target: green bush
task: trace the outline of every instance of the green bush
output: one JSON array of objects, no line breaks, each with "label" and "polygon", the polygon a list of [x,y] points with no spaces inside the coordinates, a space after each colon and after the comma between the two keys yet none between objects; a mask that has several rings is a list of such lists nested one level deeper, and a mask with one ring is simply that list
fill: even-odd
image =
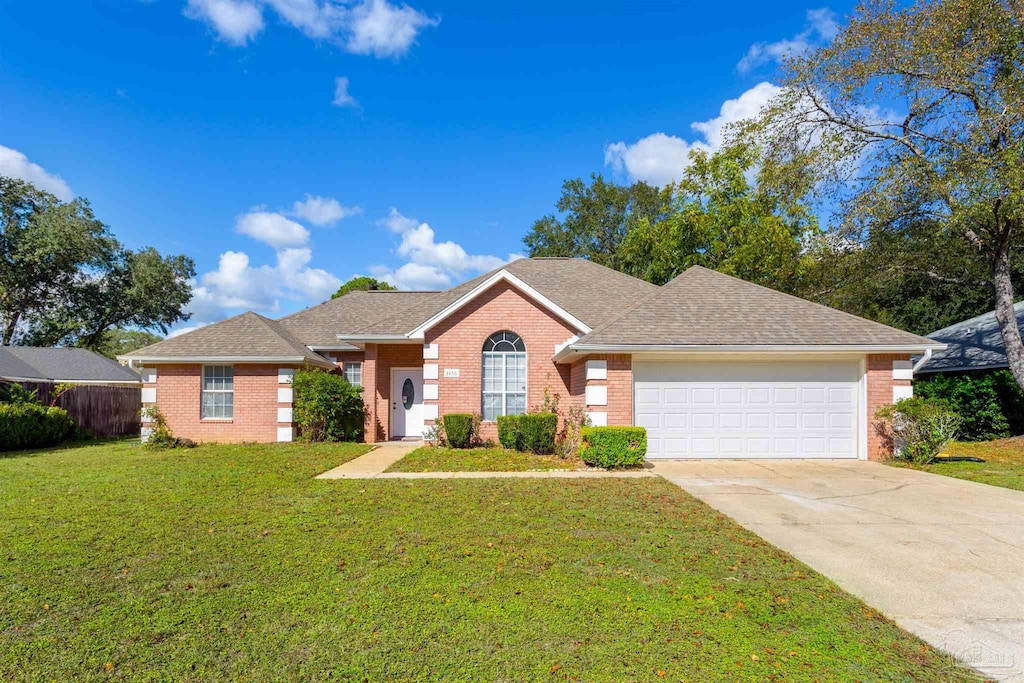
[{"label": "green bush", "polygon": [[945,400],[963,419],[959,435],[963,440],[976,441],[1004,438],[1011,435],[1024,433],[1024,392],[1017,384],[1008,369],[990,371],[976,371],[932,376],[925,380],[914,382],[915,394],[922,397]]},{"label": "green bush", "polygon": [[520,421],[520,415],[503,415],[497,417],[497,421],[498,437],[499,441],[504,448],[519,451],[523,450],[522,435]]},{"label": "green bush", "polygon": [[549,454],[555,451],[555,442],[558,424],[558,414],[551,412],[520,414],[519,419],[520,440],[521,444],[520,450],[527,451],[537,454]]},{"label": "green bush", "polygon": [[362,388],[349,383],[342,375],[311,367],[306,367],[296,371],[292,386],[294,402],[293,418],[298,425],[302,439],[314,442],[361,441],[363,433],[365,411],[362,395]]},{"label": "green bush", "polygon": [[931,462],[957,435],[962,419],[945,400],[919,397],[902,399],[896,403],[882,406],[876,413],[877,427],[895,458],[911,461],[920,464]]},{"label": "green bush", "polygon": [[473,445],[479,438],[479,418],[473,414],[463,413],[447,413],[442,418],[443,428],[448,447],[454,448],[467,448]]},{"label": "green bush", "polygon": [[583,427],[582,432],[582,443],[580,449],[581,459],[588,465],[608,468],[637,466],[642,464],[646,455],[647,443],[646,430],[642,427],[613,426],[609,427]]},{"label": "green bush", "polygon": [[50,446],[59,444],[70,436],[74,429],[74,422],[66,411],[60,408],[42,406],[35,403],[0,403],[0,451],[9,451]]},{"label": "green bush", "polygon": [[165,417],[157,405],[147,405],[139,412],[144,422],[153,424],[150,433],[143,439],[143,447],[152,450],[161,450],[177,448],[193,448],[197,445],[192,439],[175,437],[169,428]]}]

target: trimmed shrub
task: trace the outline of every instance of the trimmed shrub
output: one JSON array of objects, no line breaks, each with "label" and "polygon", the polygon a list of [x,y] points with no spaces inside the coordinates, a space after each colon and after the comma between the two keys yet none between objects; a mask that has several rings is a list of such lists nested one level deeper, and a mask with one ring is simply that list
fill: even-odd
[{"label": "trimmed shrub", "polygon": [[57,445],[65,440],[74,432],[74,422],[65,409],[54,407],[47,407],[28,402],[22,403],[0,404],[0,451],[8,451]]},{"label": "trimmed shrub", "polygon": [[540,413],[531,413],[520,415],[518,421],[520,434],[521,450],[527,451],[537,454],[549,454],[555,451],[555,441],[558,424],[558,415],[552,412]]},{"label": "trimmed shrub", "polygon": [[311,367],[305,367],[296,371],[292,386],[294,393],[294,419],[304,440],[315,442],[359,441],[362,437],[364,424],[364,406],[361,387],[350,384],[342,375]]},{"label": "trimmed shrub", "polygon": [[607,427],[583,427],[582,432],[582,443],[580,449],[581,459],[588,465],[608,468],[637,466],[643,464],[647,448],[646,430],[642,427],[622,426],[611,426]]},{"label": "trimmed shrub", "polygon": [[448,447],[454,448],[467,448],[473,445],[478,438],[479,432],[479,420],[476,415],[465,413],[447,413],[442,418],[443,427]]},{"label": "trimmed shrub", "polygon": [[893,453],[893,457],[921,464],[929,463],[955,438],[962,419],[945,400],[913,397],[880,407],[876,413],[876,427]]},{"label": "trimmed shrub", "polygon": [[1017,384],[1008,369],[989,371],[976,371],[932,376],[925,380],[914,382],[915,394],[921,397],[945,400],[963,419],[958,436],[964,440],[977,441],[1001,438],[1024,432],[1024,392]]},{"label": "trimmed shrub", "polygon": [[503,415],[497,417],[497,421],[498,437],[499,441],[504,448],[518,451],[523,450],[522,435],[520,421],[520,415]]}]

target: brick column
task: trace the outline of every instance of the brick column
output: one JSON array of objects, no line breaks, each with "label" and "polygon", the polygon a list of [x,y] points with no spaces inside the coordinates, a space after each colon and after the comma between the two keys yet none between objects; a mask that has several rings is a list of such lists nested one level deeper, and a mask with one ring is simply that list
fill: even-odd
[{"label": "brick column", "polygon": [[292,386],[295,374],[295,368],[278,368],[277,407],[277,442],[290,442],[294,440],[295,434],[295,424],[293,418],[293,406],[294,398]]},{"label": "brick column", "polygon": [[887,445],[879,434],[874,415],[882,405],[890,404],[913,395],[912,380],[912,367],[909,354],[875,354],[867,356],[866,366],[867,398],[866,410],[868,426],[867,444],[868,458],[872,460],[882,460],[892,455]]},{"label": "brick column", "polygon": [[423,389],[423,412],[425,431],[434,426],[439,418],[439,354],[439,345],[435,343],[428,343],[423,345],[423,358],[424,362],[423,373],[424,380]]},{"label": "brick column", "polygon": [[142,412],[140,436],[142,442],[144,443],[149,439],[155,425],[150,418],[147,417],[147,408],[157,405],[157,367],[141,368],[140,371],[142,375],[143,386],[141,393]]},{"label": "brick column", "polygon": [[575,385],[580,379],[577,372],[581,372],[584,385],[584,393],[583,402],[593,426],[632,426],[632,380],[631,355],[613,355],[589,356],[585,361],[581,361],[579,370],[573,369],[571,384]]}]

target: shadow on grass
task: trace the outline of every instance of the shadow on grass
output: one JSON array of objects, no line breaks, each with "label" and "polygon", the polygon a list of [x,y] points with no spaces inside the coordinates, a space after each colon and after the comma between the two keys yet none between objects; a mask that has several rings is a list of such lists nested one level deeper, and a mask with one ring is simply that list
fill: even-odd
[{"label": "shadow on grass", "polygon": [[87,447],[118,444],[140,443],[138,437],[111,437],[107,438],[83,439],[66,441],[49,447],[7,451],[0,450],[0,459],[34,457],[59,451],[72,450]]}]

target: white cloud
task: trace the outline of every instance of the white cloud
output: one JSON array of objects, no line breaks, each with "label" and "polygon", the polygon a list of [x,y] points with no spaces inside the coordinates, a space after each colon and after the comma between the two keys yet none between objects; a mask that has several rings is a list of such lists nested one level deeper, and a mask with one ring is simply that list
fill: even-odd
[{"label": "white cloud", "polygon": [[204,274],[193,285],[193,298],[188,307],[193,317],[191,322],[206,323],[222,319],[232,311],[251,310],[266,313],[279,312],[281,298],[308,303],[326,300],[341,284],[341,280],[325,270],[309,267],[313,254],[308,247],[283,249],[277,253],[276,263],[253,266],[247,253],[236,251],[226,251],[220,255],[217,269]]},{"label": "white cloud", "polygon": [[297,201],[293,204],[292,213],[296,216],[316,226],[325,226],[332,225],[347,217],[363,213],[360,206],[344,206],[337,199],[306,194],[306,201]]},{"label": "white cloud", "polygon": [[186,17],[204,22],[212,28],[220,39],[235,46],[243,46],[256,37],[264,28],[262,7],[259,3],[248,0],[189,0],[183,12]]},{"label": "white cloud", "polygon": [[334,107],[348,107],[359,108],[359,103],[349,92],[349,79],[346,77],[337,77],[335,80],[335,91],[332,103]]},{"label": "white cloud", "polygon": [[366,54],[378,57],[397,57],[408,51],[422,28],[437,26],[440,19],[432,18],[407,5],[395,6],[383,0],[366,0],[352,9],[351,34],[347,43],[347,50],[357,54]]},{"label": "white cloud", "polygon": [[236,46],[243,46],[255,39],[264,28],[263,9],[270,7],[283,22],[295,28],[311,39],[332,41],[340,45],[349,52],[384,57],[400,57],[409,50],[422,30],[439,24],[439,19],[431,17],[405,4],[394,5],[385,0],[363,0],[354,4],[343,0],[188,0],[184,16],[205,22],[214,29],[221,40]]},{"label": "white cloud", "polygon": [[204,327],[211,323],[204,322],[194,325],[190,325],[172,330],[166,335],[167,340],[193,331]]},{"label": "white cloud", "polygon": [[378,220],[378,225],[383,225],[393,232],[401,234],[402,233],[414,229],[418,226],[418,222],[414,219],[406,217],[399,213],[397,209],[392,206],[387,217],[383,219]]},{"label": "white cloud", "polygon": [[39,189],[50,192],[62,201],[70,201],[74,196],[71,189],[61,177],[50,173],[37,164],[30,162],[26,155],[14,149],[0,145],[0,175],[19,179],[30,183]]},{"label": "white cloud", "polygon": [[706,121],[692,123],[690,128],[700,134],[701,138],[691,141],[661,132],[644,137],[632,144],[618,142],[605,146],[605,164],[635,180],[642,180],[657,186],[662,186],[679,179],[689,162],[689,155],[692,150],[702,150],[712,153],[723,145],[730,125],[757,115],[770,100],[781,92],[780,88],[768,82],[762,82],[733,99],[723,103],[718,116]]},{"label": "white cloud", "polygon": [[839,32],[840,28],[834,12],[826,7],[807,11],[804,30],[792,37],[774,42],[759,42],[751,45],[746,54],[737,65],[739,72],[744,73],[769,62],[780,62],[789,57],[798,56],[832,41]]},{"label": "white cloud", "polygon": [[452,241],[436,242],[434,230],[429,225],[404,216],[392,207],[387,218],[377,221],[393,232],[401,234],[401,241],[395,253],[408,262],[394,270],[384,266],[373,266],[370,270],[373,276],[386,281],[401,289],[442,289],[451,286],[453,282],[469,274],[475,274],[491,270],[515,259],[518,255],[511,255],[506,259],[489,255],[471,255],[460,245]]},{"label": "white cloud", "polygon": [[309,231],[301,225],[280,214],[256,210],[243,215],[238,218],[236,224],[236,231],[249,236],[276,249],[301,246],[305,245],[309,238]]}]

